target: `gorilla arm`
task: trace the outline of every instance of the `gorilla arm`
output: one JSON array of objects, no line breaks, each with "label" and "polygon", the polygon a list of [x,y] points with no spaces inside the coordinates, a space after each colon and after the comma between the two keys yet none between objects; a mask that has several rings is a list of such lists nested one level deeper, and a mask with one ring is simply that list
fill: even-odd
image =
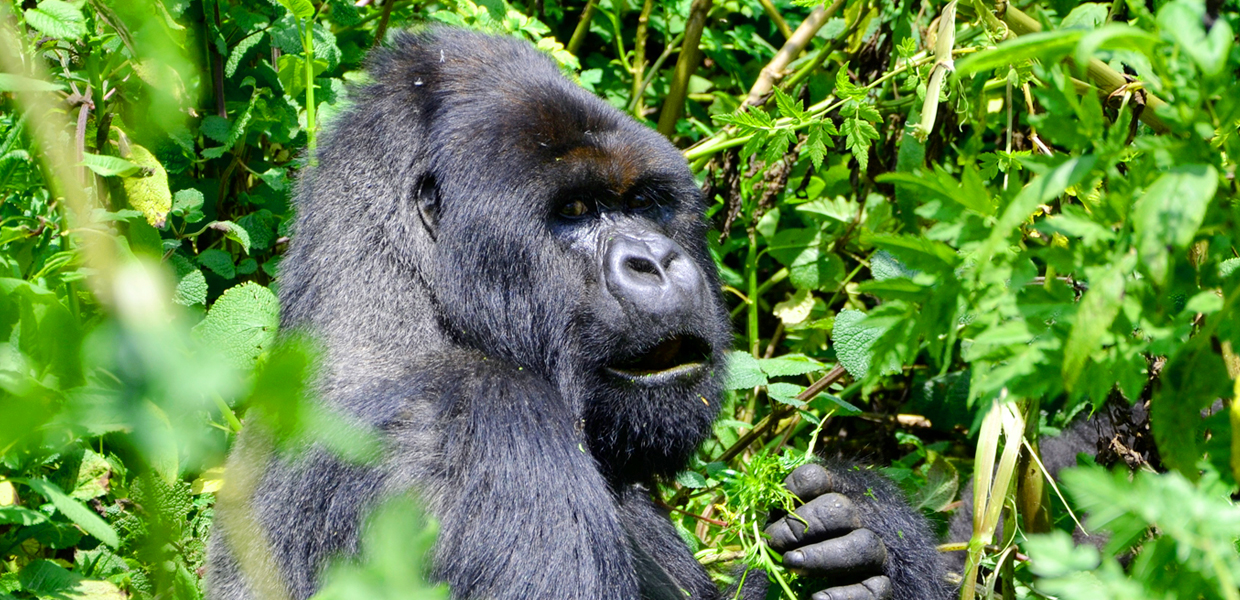
[{"label": "gorilla arm", "polygon": [[404,455],[420,470],[429,462],[432,470],[421,477],[419,490],[441,522],[434,562],[435,578],[450,584],[454,598],[518,599],[543,598],[595,600],[599,598],[636,599],[638,591],[615,501],[586,448],[574,416],[556,390],[543,381],[508,365],[464,352],[454,352],[440,358],[434,366],[420,371],[421,377],[433,377],[421,399],[436,404],[434,457]]}]

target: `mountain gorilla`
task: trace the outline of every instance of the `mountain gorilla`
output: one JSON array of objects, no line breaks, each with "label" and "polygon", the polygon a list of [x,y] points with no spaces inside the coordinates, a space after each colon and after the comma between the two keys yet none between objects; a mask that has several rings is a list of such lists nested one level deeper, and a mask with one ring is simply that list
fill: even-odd
[{"label": "mountain gorilla", "polygon": [[[719,592],[651,497],[654,481],[677,473],[709,433],[719,408],[723,357],[732,340],[714,263],[705,244],[704,202],[683,157],[668,141],[565,79],[551,61],[524,42],[446,28],[398,36],[391,48],[374,54],[369,83],[324,138],[317,161],[301,180],[295,236],[279,282],[285,328],[308,329],[324,341],[327,354],[317,390],[329,404],[383,433],[387,448],[379,464],[358,467],[316,449],[275,457],[236,456],[229,465],[230,482],[251,475],[257,482],[244,507],[221,506],[208,573],[210,599],[256,598],[276,588],[299,600],[313,594],[326,559],[357,551],[361,524],[377,500],[413,489],[440,523],[430,577],[448,583],[455,599],[720,598]],[[791,568],[828,578],[817,599],[947,598],[938,557],[924,524],[885,481],[868,471],[810,466],[795,471],[788,482],[805,506],[770,526],[771,542]],[[237,547],[255,539],[265,540],[268,569],[240,569]],[[766,576],[750,573],[741,596],[764,598]]]}]

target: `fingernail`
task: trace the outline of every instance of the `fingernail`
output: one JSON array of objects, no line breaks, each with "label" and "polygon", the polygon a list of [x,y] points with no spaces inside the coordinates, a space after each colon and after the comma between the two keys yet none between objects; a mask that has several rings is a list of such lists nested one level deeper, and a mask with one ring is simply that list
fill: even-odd
[{"label": "fingernail", "polygon": [[804,561],[804,553],[798,550],[789,552],[784,555],[784,564],[788,567],[799,567]]}]

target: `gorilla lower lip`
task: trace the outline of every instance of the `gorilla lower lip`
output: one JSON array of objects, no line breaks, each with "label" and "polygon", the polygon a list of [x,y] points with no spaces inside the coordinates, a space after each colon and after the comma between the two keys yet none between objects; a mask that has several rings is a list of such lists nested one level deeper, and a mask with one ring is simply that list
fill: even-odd
[{"label": "gorilla lower lip", "polygon": [[631,381],[646,383],[661,383],[690,376],[705,368],[710,353],[709,348],[705,341],[695,337],[677,335],[664,340],[649,350],[632,359],[613,366],[609,366],[606,370],[612,374]]}]

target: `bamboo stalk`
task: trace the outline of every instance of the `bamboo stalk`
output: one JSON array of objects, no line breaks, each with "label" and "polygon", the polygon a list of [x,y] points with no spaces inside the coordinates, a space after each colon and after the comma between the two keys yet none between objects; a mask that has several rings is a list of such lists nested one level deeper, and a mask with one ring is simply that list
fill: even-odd
[{"label": "bamboo stalk", "polygon": [[[1086,66],[1087,76],[1102,96],[1109,96],[1129,83],[1124,75],[1115,71],[1098,59],[1091,59]],[[1013,34],[1018,36],[1043,31],[1040,23],[1015,7],[1006,4],[1006,8],[999,16]],[[1154,113],[1167,103],[1147,90],[1144,92],[1145,106],[1139,116],[1140,120],[1159,133],[1168,133],[1171,129]]]}]

